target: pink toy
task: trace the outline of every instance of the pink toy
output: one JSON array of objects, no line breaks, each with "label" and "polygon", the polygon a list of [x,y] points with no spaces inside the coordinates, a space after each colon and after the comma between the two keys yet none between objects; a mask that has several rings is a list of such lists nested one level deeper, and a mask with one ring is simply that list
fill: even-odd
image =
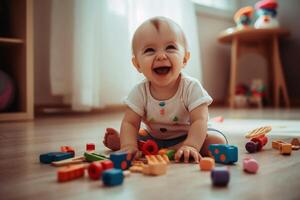
[{"label": "pink toy", "polygon": [[253,174],[257,172],[259,168],[258,162],[255,159],[251,158],[244,158],[243,163],[243,167],[244,171],[249,173],[253,173]]}]

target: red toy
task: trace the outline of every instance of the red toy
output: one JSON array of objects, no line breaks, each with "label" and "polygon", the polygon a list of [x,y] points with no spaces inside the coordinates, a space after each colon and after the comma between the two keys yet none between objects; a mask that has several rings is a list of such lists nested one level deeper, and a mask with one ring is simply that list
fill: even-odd
[{"label": "red toy", "polygon": [[245,146],[246,150],[250,153],[254,153],[260,151],[263,147],[264,146],[265,146],[268,141],[268,138],[264,135],[263,135],[256,137],[252,138],[249,142],[247,142]]},{"label": "red toy", "polygon": [[60,168],[57,172],[57,178],[58,182],[64,182],[72,180],[84,176],[84,173],[85,165],[73,165],[69,166]]},{"label": "red toy", "polygon": [[145,155],[157,155],[159,150],[158,146],[154,140],[149,139],[145,141],[139,141],[139,148],[143,153]]},{"label": "red toy", "polygon": [[91,163],[88,168],[88,173],[90,178],[94,180],[99,180],[102,174],[102,172],[108,169],[112,169],[113,167],[113,162],[109,160],[105,160],[103,161],[96,161]]},{"label": "red toy", "polygon": [[61,146],[61,152],[65,152],[72,153],[75,155],[75,151],[73,147],[69,146]]},{"label": "red toy", "polygon": [[91,143],[87,143],[89,144],[86,144],[86,151],[94,151],[95,149],[95,144]]}]

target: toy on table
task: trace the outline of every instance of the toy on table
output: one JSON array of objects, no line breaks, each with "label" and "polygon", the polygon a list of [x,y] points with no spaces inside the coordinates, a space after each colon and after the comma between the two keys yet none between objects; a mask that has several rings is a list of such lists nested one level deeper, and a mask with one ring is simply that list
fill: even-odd
[{"label": "toy on table", "polygon": [[250,92],[250,96],[248,98],[248,102],[250,106],[253,105],[258,106],[256,107],[262,108],[263,106],[263,101],[266,96],[266,87],[263,82],[263,80],[259,79],[255,79],[251,81]]},{"label": "toy on table", "polygon": [[279,150],[281,154],[286,155],[290,155],[292,152],[292,144],[285,142],[281,140],[276,140],[272,141],[272,148],[277,149]]},{"label": "toy on table", "polygon": [[159,150],[158,146],[154,140],[149,139],[145,141],[141,141],[137,142],[139,143],[138,147],[139,145],[139,150],[141,150],[144,155],[157,155]]},{"label": "toy on table", "polygon": [[60,168],[57,172],[57,181],[60,182],[64,182],[79,178],[84,176],[84,172],[86,165],[82,164],[80,165],[73,165]]},{"label": "toy on table", "polygon": [[114,169],[109,169],[103,172],[102,177],[102,181],[105,186],[114,186],[121,185],[123,182],[124,178],[123,171],[120,169],[112,168]]},{"label": "toy on table", "polygon": [[258,2],[257,2],[255,6],[256,12],[258,16],[258,17],[254,25],[255,28],[277,28],[279,27],[279,23],[276,17],[277,13],[276,8],[277,10],[278,4],[276,0],[263,0]]},{"label": "toy on table", "polygon": [[77,156],[72,158],[61,160],[62,161],[57,161],[51,162],[52,165],[58,167],[67,165],[76,164],[82,163],[86,161],[84,156]]},{"label": "toy on table", "polygon": [[215,162],[220,163],[227,164],[231,164],[238,161],[238,149],[237,147],[233,145],[223,144],[211,144],[208,149],[209,149],[209,153],[208,151],[209,156],[215,159]]},{"label": "toy on table", "polygon": [[227,183],[228,185],[230,179],[230,175],[229,171],[227,167],[215,167],[211,172],[211,176],[212,182],[214,186],[227,186]]},{"label": "toy on table", "polygon": [[73,153],[61,152],[48,152],[50,153],[41,154],[39,158],[40,162],[42,163],[49,164],[55,161],[59,161],[74,157],[74,154]]},{"label": "toy on table", "polygon": [[131,163],[134,157],[132,154],[133,153],[121,152],[115,152],[111,154],[110,155],[109,159],[114,163],[114,168],[125,170],[131,167]]},{"label": "toy on table", "polygon": [[3,111],[8,110],[10,105],[13,103],[15,96],[15,86],[10,76],[4,72],[0,70],[0,112]]},{"label": "toy on table", "polygon": [[251,24],[252,19],[254,10],[252,6],[247,6],[240,9],[235,13],[234,18],[233,18],[237,26],[237,28],[245,28],[250,26]]},{"label": "toy on table", "polygon": [[90,179],[97,180],[99,180],[101,178],[102,172],[106,170],[114,168],[113,167],[113,162],[109,160],[104,160],[102,161],[95,161],[90,164],[88,168],[88,172]]},{"label": "toy on table", "polygon": [[85,151],[84,156],[87,162],[90,162],[102,160],[106,160],[109,158],[105,155],[100,154],[93,152],[86,152]]},{"label": "toy on table", "polygon": [[249,157],[245,158],[244,157],[243,164],[243,168],[245,172],[250,173],[256,173],[258,171],[259,167],[258,163],[255,159],[251,158],[247,158]]},{"label": "toy on table", "polygon": [[200,170],[205,171],[211,171],[215,166],[215,160],[212,158],[208,157],[204,157],[200,160],[199,167],[200,165]]}]

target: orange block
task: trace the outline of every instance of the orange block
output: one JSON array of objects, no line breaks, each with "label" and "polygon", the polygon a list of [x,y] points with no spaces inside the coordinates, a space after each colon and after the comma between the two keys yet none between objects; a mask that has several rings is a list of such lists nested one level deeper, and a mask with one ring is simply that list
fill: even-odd
[{"label": "orange block", "polygon": [[292,152],[292,145],[288,143],[283,143],[285,144],[281,144],[280,149],[279,149],[281,154],[290,155]]},{"label": "orange block", "polygon": [[57,172],[57,178],[58,182],[64,182],[79,178],[84,176],[84,173],[85,165],[73,165],[69,166],[60,168]]},{"label": "orange block", "polygon": [[207,157],[205,157],[201,159],[199,164],[200,168],[200,170],[207,171],[209,171],[213,169],[215,165],[215,160],[213,158]]}]

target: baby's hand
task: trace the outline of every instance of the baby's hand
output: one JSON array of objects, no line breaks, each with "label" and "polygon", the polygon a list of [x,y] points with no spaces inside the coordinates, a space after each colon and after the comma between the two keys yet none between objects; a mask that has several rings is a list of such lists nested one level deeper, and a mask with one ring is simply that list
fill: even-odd
[{"label": "baby's hand", "polygon": [[179,162],[182,156],[184,156],[184,162],[187,163],[189,162],[191,156],[197,164],[198,162],[199,164],[200,159],[202,158],[198,151],[194,147],[185,145],[184,145],[180,147],[177,151],[175,155],[175,161],[178,162]]}]

